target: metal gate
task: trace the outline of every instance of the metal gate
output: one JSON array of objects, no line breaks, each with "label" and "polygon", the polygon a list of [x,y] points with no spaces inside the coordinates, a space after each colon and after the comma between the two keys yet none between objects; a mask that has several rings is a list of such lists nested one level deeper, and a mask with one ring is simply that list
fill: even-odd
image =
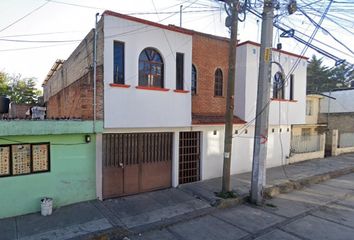
[{"label": "metal gate", "polygon": [[173,138],[173,133],[126,133],[122,134],[103,134],[103,198],[109,198],[127,195],[170,187],[171,183],[172,152]]},{"label": "metal gate", "polygon": [[198,181],[200,180],[200,140],[201,132],[180,132],[179,137],[179,184],[181,184]]}]

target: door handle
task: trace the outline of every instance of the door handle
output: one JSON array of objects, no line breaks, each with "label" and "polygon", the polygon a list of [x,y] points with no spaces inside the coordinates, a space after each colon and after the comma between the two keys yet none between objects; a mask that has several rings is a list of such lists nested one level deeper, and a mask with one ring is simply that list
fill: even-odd
[{"label": "door handle", "polygon": [[120,162],[119,165],[121,168],[124,168],[124,166],[122,162]]}]

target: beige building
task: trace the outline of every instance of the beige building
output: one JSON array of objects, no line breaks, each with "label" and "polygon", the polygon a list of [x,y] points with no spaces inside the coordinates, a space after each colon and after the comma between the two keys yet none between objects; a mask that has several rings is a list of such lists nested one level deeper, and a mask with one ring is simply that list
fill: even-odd
[{"label": "beige building", "polygon": [[294,136],[298,136],[303,135],[301,136],[315,135],[323,133],[325,130],[326,124],[319,124],[320,102],[321,99],[324,98],[322,95],[314,94],[310,94],[306,96],[306,111],[305,124],[301,124],[293,125],[292,128],[292,135]]}]

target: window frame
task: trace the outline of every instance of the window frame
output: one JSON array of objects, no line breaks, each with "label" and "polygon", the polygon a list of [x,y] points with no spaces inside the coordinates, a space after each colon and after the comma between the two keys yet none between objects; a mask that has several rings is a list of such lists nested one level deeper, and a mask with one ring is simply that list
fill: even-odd
[{"label": "window frame", "polygon": [[[198,76],[197,69],[193,63],[192,65],[192,69],[191,84],[191,94],[193,95],[197,95],[197,88],[198,90],[197,83],[197,78]],[[193,73],[194,71],[194,75]]]},{"label": "window frame", "polygon": [[309,99],[307,99],[306,102],[306,116],[313,116],[313,100]]},{"label": "window frame", "polygon": [[[46,173],[51,172],[51,165],[50,142],[40,142],[36,143],[26,143],[6,144],[0,144],[0,147],[9,147],[10,150],[9,155],[10,155],[9,160],[9,174],[5,175],[0,175],[0,178],[7,177],[13,177],[29,175],[35,174]],[[20,145],[29,145],[30,153],[30,173],[14,174],[13,167],[13,152],[12,148],[13,146],[17,146]],[[36,145],[46,145],[47,147],[47,170],[40,170],[34,171],[34,170],[33,163],[34,165],[33,156],[33,146],[35,146]]]},{"label": "window frame", "polygon": [[[162,56],[160,52],[158,49],[151,47],[147,47],[142,50],[139,55],[138,60],[138,86],[141,87],[161,88],[162,90],[164,87],[164,61]],[[143,57],[142,54],[145,54],[147,59],[148,57],[147,50],[153,50],[159,57],[161,61],[162,62],[158,62],[154,61],[148,59],[148,61],[142,60],[141,57]],[[153,66],[157,66],[155,65],[160,66],[160,75],[156,74],[152,74]],[[160,78],[160,85],[155,85],[153,82],[151,85],[151,81],[154,82],[154,76],[159,76]],[[140,72],[141,64],[145,64],[143,66],[143,76],[147,76],[149,78],[145,79],[141,79],[141,74]],[[145,65],[146,64],[148,64],[149,68],[149,74],[144,73]],[[142,80],[147,82],[147,84],[142,84]]]},{"label": "window frame", "polygon": [[223,72],[221,68],[217,68],[214,73],[214,97],[223,97],[224,92],[223,89]]},{"label": "window frame", "polygon": [[[284,100],[285,98],[285,81],[282,73],[278,71],[278,72],[275,73],[273,77],[273,99]],[[279,82],[277,82],[277,79],[279,79]]]},{"label": "window frame", "polygon": [[294,95],[295,91],[294,86],[295,75],[294,74],[290,74],[289,83],[289,100],[292,100],[290,101],[294,100]]},{"label": "window frame", "polygon": [[177,52],[176,55],[176,90],[184,90],[184,53]]},{"label": "window frame", "polygon": [[[113,83],[116,84],[120,84],[124,85],[125,83],[125,43],[120,41],[115,41],[117,40],[113,41]],[[122,81],[120,81],[119,76],[119,67],[118,70],[118,80],[116,80],[116,74],[115,67],[116,69],[115,58],[115,47],[116,45],[120,45],[122,48]]]}]

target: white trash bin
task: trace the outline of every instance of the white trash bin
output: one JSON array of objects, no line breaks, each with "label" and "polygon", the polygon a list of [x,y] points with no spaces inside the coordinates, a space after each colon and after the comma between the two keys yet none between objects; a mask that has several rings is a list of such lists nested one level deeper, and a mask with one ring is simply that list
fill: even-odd
[{"label": "white trash bin", "polygon": [[53,200],[52,198],[45,197],[41,199],[41,215],[43,216],[47,216],[52,214]]}]

